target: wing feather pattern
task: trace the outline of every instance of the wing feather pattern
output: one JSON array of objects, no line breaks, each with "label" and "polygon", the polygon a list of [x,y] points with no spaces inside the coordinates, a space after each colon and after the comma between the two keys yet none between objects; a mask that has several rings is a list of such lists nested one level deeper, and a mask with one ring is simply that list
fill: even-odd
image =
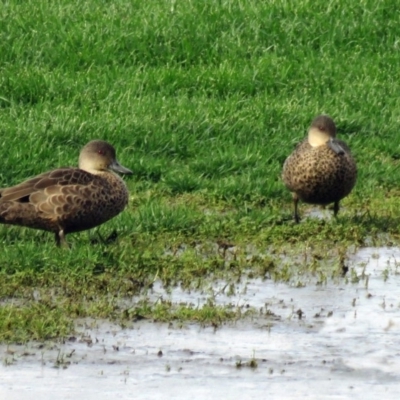
[{"label": "wing feather pattern", "polygon": [[0,190],[0,204],[5,202],[24,203],[30,203],[39,211],[52,219],[62,215],[73,210],[74,206],[80,208],[87,197],[88,193],[92,195],[102,190],[101,185],[98,181],[97,177],[83,170],[69,168],[65,169],[60,169],[39,175],[22,183],[12,187]]}]

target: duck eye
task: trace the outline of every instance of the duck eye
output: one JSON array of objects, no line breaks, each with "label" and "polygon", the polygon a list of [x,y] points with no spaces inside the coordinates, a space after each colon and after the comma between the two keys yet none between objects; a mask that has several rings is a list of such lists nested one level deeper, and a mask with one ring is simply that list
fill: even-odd
[{"label": "duck eye", "polygon": [[100,150],[97,151],[99,155],[104,155],[104,151],[100,149]]}]

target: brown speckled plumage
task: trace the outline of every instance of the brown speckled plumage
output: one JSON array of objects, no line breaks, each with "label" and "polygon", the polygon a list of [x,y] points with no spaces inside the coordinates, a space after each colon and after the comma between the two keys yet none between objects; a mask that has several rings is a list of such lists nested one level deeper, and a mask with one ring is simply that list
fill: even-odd
[{"label": "brown speckled plumage", "polygon": [[[339,201],[349,194],[356,183],[357,173],[356,164],[347,145],[342,141],[335,139],[336,131],[334,123],[330,117],[322,115],[315,118],[311,125],[308,138],[298,144],[295,150],[286,160],[283,167],[283,180],[288,189],[292,192],[295,210],[295,221],[299,221],[297,208],[299,199],[307,203],[325,205],[334,202],[334,213],[336,217],[339,207]],[[324,143],[312,146],[310,142],[311,133],[317,136],[322,134]]]},{"label": "brown speckled plumage", "polygon": [[128,202],[129,195],[125,184],[121,178],[112,171],[128,175],[131,171],[122,166],[117,162],[114,148],[106,142],[100,140],[96,140],[88,143],[81,151],[79,161],[79,168],[61,168],[39,175],[13,187],[0,189],[0,223],[13,225],[17,225],[54,232],[57,244],[66,244],[65,239],[66,234],[92,228],[105,222],[117,215],[124,209]]}]

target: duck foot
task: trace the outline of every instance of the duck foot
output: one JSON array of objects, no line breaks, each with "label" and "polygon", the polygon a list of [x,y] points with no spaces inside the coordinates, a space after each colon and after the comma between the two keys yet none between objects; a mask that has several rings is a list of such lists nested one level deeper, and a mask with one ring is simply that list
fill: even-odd
[{"label": "duck foot", "polygon": [[97,233],[98,239],[91,239],[90,242],[92,244],[96,244],[100,243],[108,245],[109,244],[113,243],[117,240],[118,236],[118,234],[117,230],[114,229],[109,236],[105,238],[101,235],[100,231],[97,231]]}]

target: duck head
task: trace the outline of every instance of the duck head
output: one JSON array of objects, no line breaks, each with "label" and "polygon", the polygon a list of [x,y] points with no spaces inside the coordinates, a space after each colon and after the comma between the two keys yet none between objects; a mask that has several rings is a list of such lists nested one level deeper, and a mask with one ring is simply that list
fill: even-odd
[{"label": "duck head", "polygon": [[336,127],[334,121],[329,116],[325,115],[318,115],[312,122],[308,132],[308,140],[309,144],[313,147],[317,147],[327,144],[336,154],[343,154],[344,150],[336,140]]},{"label": "duck head", "polygon": [[86,144],[81,150],[79,158],[79,168],[93,174],[97,174],[102,172],[111,171],[121,174],[132,174],[132,171],[118,163],[116,156],[116,152],[113,146],[108,143],[108,142],[100,140],[93,140]]}]

